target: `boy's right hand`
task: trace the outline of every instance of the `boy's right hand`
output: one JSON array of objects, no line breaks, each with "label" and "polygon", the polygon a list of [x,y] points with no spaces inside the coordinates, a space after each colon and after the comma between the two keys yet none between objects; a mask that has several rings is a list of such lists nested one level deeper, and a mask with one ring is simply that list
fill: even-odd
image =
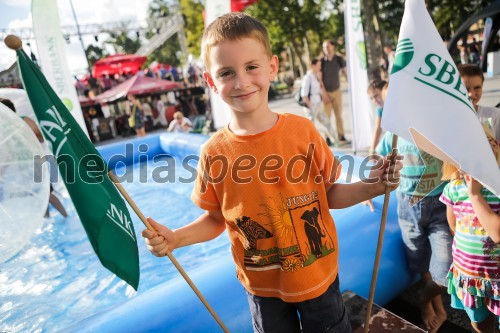
[{"label": "boy's right hand", "polygon": [[160,257],[166,256],[167,250],[172,251],[175,249],[175,236],[174,232],[165,226],[156,222],[150,217],[148,217],[147,220],[156,231],[152,231],[148,229],[144,229],[142,232],[142,237],[144,238],[149,251],[155,256]]}]

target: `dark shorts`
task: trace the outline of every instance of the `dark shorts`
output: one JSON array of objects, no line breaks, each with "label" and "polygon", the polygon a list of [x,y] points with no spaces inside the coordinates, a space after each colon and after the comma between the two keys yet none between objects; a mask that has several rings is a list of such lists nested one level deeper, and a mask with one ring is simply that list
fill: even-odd
[{"label": "dark shorts", "polygon": [[247,293],[252,317],[254,332],[263,333],[301,333],[319,333],[323,332],[342,333],[348,333],[352,332],[349,320],[349,316],[346,308],[343,302],[339,286],[338,276],[323,295],[313,299],[296,303],[288,303],[278,298],[268,297],[262,297]]}]

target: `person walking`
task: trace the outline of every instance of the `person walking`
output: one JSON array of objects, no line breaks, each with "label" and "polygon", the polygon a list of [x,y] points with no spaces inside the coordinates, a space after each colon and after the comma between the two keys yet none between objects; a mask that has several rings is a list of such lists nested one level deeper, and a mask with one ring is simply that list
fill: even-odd
[{"label": "person walking", "polygon": [[342,95],[340,87],[340,72],[342,71],[347,79],[346,62],[341,56],[335,54],[335,46],[333,41],[329,40],[325,40],[323,43],[323,47],[324,57],[321,61],[321,79],[324,91],[323,96],[324,111],[329,119],[331,116],[333,108],[336,124],[338,139],[341,144],[347,143],[347,140],[344,135],[344,131],[342,115]]}]

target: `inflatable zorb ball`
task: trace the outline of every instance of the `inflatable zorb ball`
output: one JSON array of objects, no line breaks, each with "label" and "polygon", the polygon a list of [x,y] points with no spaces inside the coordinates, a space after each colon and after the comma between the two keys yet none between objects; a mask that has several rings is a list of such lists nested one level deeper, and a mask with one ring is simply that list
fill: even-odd
[{"label": "inflatable zorb ball", "polygon": [[17,253],[27,244],[34,233],[41,225],[47,208],[50,190],[49,185],[48,163],[40,163],[36,164],[34,156],[43,156],[42,147],[32,131],[18,115],[0,102],[0,263],[6,261]]}]

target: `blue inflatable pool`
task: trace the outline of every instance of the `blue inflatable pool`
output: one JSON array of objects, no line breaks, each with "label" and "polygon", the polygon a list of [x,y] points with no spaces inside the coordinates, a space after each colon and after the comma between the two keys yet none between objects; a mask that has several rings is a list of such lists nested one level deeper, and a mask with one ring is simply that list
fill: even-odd
[{"label": "blue inflatable pool", "polygon": [[[222,330],[179,274],[178,277],[146,291],[107,311],[96,314],[67,328],[66,332],[217,332]],[[383,196],[374,199],[375,212],[371,212],[366,206],[360,205],[341,210],[330,211],[334,217],[338,232],[340,252],[340,281],[342,290],[350,290],[368,299],[382,208]],[[231,332],[253,332],[245,291],[236,279],[234,263],[229,255],[215,263],[208,263],[190,275],[192,279]],[[185,134],[160,134],[132,140],[126,146],[122,143],[108,145],[100,148],[100,152],[113,168],[120,163],[127,164],[137,163],[144,156],[150,157],[165,154],[182,158],[199,153],[200,147],[207,138],[201,135]],[[413,278],[408,271],[396,213],[396,198],[393,194],[390,200],[388,217],[374,302],[384,305],[409,286]],[[361,158],[344,155],[338,155],[343,165],[343,177],[360,177]],[[189,200],[187,194],[185,200]]]}]

